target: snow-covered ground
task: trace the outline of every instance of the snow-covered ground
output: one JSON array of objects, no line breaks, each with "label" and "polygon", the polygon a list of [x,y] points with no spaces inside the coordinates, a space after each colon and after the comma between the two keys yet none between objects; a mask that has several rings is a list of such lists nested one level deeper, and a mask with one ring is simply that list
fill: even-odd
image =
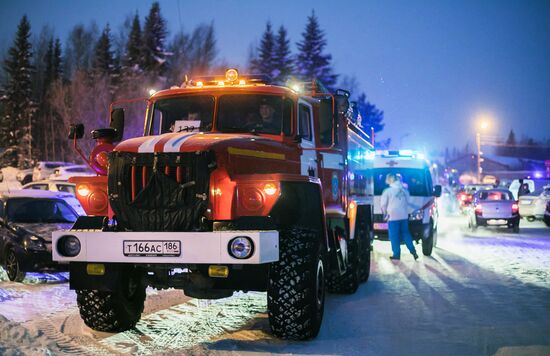
[{"label": "snow-covered ground", "polygon": [[135,330],[117,334],[95,332],[84,326],[78,314],[74,294],[65,282],[66,274],[45,275],[33,274],[22,284],[7,282],[4,273],[0,275],[0,354],[23,352],[27,354],[133,354],[249,354],[266,353],[281,354],[401,355],[550,355],[550,229],[539,223],[523,223],[520,235],[503,230],[480,230],[473,234],[467,231],[464,217],[445,217],[440,222],[439,245],[432,257],[423,257],[416,262],[404,251],[400,262],[389,261],[390,249],[388,242],[376,242],[371,278],[353,295],[328,295],[323,325],[317,339],[305,342],[291,342],[274,339],[268,332],[265,293],[237,294],[230,298],[214,301],[199,301],[186,297],[178,290],[157,291],[149,288],[144,316]]}]

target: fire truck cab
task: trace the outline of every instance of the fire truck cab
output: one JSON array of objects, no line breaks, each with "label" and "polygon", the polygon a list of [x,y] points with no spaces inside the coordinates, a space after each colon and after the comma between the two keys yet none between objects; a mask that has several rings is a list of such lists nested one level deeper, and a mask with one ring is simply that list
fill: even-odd
[{"label": "fire truck cab", "polygon": [[[275,336],[292,339],[305,339],[317,336],[323,316],[325,290],[352,294],[369,275],[372,240],[372,180],[366,172],[372,165],[372,138],[353,122],[346,91],[328,92],[318,83],[296,83],[294,87],[275,86],[256,76],[241,76],[232,68],[223,77],[206,77],[187,81],[182,86],[156,92],[148,99],[143,136],[121,141],[124,128],[124,110],[113,108],[110,128],[92,131],[97,144],[87,161],[101,176],[73,178],[78,196],[88,214],[77,221],[71,230],[53,233],[53,259],[70,265],[70,287],[76,291],[81,315],[87,325],[100,331],[119,331],[131,328],[139,321],[144,304],[146,287],[183,289],[188,296],[210,299],[229,297],[235,291],[266,291],[270,327]],[[83,126],[74,126],[69,136],[75,141],[83,135]]]}]

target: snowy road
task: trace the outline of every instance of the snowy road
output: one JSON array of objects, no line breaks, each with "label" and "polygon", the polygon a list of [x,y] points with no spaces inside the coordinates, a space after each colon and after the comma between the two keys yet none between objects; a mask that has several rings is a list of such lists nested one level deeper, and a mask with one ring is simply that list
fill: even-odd
[{"label": "snowy road", "polygon": [[432,257],[415,261],[404,251],[400,263],[388,260],[390,250],[388,242],[376,242],[371,279],[352,296],[328,295],[324,321],[319,337],[309,342],[288,342],[275,339],[268,334],[265,297],[262,293],[241,294],[227,299],[211,302],[189,299],[177,290],[161,291],[149,290],[144,316],[135,330],[118,334],[97,333],[85,327],[79,317],[74,294],[64,282],[65,275],[33,275],[23,284],[6,282],[4,273],[0,275],[0,354],[16,349],[28,353],[42,352],[47,347],[56,354],[73,353],[106,354],[170,354],[177,352],[204,354],[280,353],[289,354],[414,355],[483,355],[550,354],[550,230],[539,223],[523,223],[521,234],[512,234],[504,230],[480,230],[473,234],[467,231],[463,217],[450,217],[440,220],[439,246]]}]

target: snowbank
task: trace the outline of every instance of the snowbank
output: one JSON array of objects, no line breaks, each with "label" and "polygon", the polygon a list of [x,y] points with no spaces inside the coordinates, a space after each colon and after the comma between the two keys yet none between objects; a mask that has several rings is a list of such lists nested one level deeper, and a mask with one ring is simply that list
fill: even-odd
[{"label": "snowbank", "polygon": [[56,343],[51,340],[41,332],[37,331],[31,331],[16,322],[12,322],[0,314],[0,354],[8,356],[14,355],[49,355],[54,354],[60,351]]}]

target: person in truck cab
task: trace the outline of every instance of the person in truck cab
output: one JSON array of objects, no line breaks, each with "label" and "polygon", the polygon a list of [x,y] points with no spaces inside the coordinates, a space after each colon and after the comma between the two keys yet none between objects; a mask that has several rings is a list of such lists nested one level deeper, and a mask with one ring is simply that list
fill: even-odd
[{"label": "person in truck cab", "polygon": [[270,133],[279,134],[281,129],[280,117],[277,119],[275,116],[275,110],[271,103],[264,99],[260,103],[259,108],[260,120],[261,118],[262,131],[266,133]]},{"label": "person in truck cab", "polygon": [[392,248],[393,255],[389,258],[395,260],[399,260],[401,250],[400,245],[402,239],[410,252],[416,260],[418,256],[412,241],[412,237],[410,233],[408,224],[409,210],[409,194],[401,181],[401,177],[389,172],[386,177],[386,183],[390,186],[384,190],[381,196],[381,209],[388,223],[388,233]]}]

